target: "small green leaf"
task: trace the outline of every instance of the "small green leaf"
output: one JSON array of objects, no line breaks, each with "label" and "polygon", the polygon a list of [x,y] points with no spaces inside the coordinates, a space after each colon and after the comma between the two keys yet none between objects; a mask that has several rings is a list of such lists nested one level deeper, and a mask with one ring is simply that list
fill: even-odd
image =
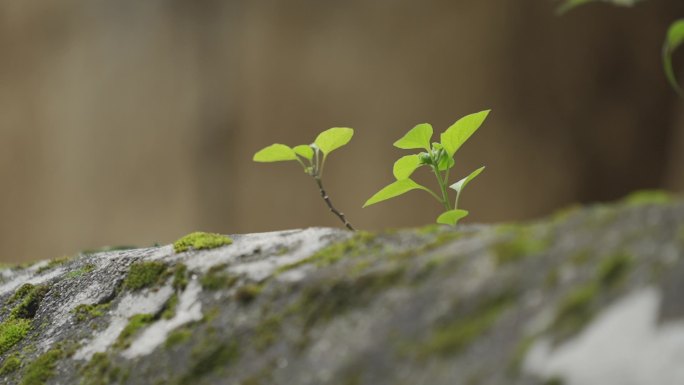
[{"label": "small green leaf", "polygon": [[486,110],[477,113],[468,115],[460,119],[451,126],[443,133],[441,135],[441,143],[451,158],[456,152],[467,140],[482,124],[489,114],[490,110]]},{"label": "small green leaf", "polygon": [[443,213],[437,218],[436,222],[440,224],[452,225],[455,226],[459,221],[461,219],[467,216],[469,212],[465,210],[455,209],[457,210],[450,210]]},{"label": "small green leaf", "polygon": [[304,158],[310,161],[313,159],[314,152],[312,148],[308,145],[298,145],[293,148],[294,152]]},{"label": "small green leaf", "polygon": [[364,207],[370,206],[370,205],[399,196],[403,194],[412,190],[419,189],[427,191],[431,191],[423,186],[410,179],[403,179],[394,182],[387,186],[382,189],[365,202]]},{"label": "small green leaf", "polygon": [[480,168],[479,168],[466,177],[451,185],[450,188],[454,190],[459,194],[461,193],[461,192],[466,186],[469,183],[479,175],[485,168],[484,166]]},{"label": "small green leaf", "polygon": [[253,157],[253,161],[258,162],[273,162],[284,161],[297,160],[297,157],[293,149],[288,146],[281,144],[273,144],[257,152]]},{"label": "small green leaf", "polygon": [[422,123],[417,125],[401,138],[394,143],[394,146],[401,149],[416,149],[421,148],[430,151],[430,141],[433,133],[433,129],[431,125],[426,123]]},{"label": "small green leaf", "polygon": [[333,151],[347,144],[352,139],[354,131],[350,128],[342,127],[334,127],[323,132],[318,135],[315,141],[316,146],[322,151],[324,155],[327,155]]},{"label": "small green leaf", "polygon": [[455,165],[455,162],[453,158],[448,156],[444,155],[446,156],[442,156],[439,161],[438,166],[438,170],[440,171],[444,171],[451,168]]},{"label": "small green leaf", "polygon": [[422,165],[420,157],[416,154],[417,155],[408,155],[401,158],[394,163],[393,170],[393,174],[397,180],[401,180],[409,178],[417,168],[418,168]]},{"label": "small green leaf", "polygon": [[664,68],[667,78],[671,85],[677,92],[681,94],[682,90],[677,80],[672,61],[672,56],[675,50],[684,43],[684,19],[681,19],[674,22],[670,27],[668,31],[666,40],[663,49],[663,62]]}]

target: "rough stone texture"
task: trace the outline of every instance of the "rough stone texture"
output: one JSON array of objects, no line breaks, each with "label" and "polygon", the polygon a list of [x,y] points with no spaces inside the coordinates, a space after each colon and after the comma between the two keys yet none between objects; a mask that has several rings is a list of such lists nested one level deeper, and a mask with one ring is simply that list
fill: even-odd
[{"label": "rough stone texture", "polygon": [[[668,385],[684,384],[684,300],[684,203],[663,201],[658,198],[567,210],[547,220],[531,223],[451,228],[434,226],[373,234],[321,228],[232,236],[235,243],[215,249],[175,253],[172,246],[81,254],[75,258],[4,269],[0,276],[0,316],[1,382],[9,384],[310,384],[386,384],[473,385],[477,384]],[[133,265],[158,269],[135,283],[146,287],[134,290],[128,273]],[[8,325],[19,317],[32,326],[16,343]]]}]

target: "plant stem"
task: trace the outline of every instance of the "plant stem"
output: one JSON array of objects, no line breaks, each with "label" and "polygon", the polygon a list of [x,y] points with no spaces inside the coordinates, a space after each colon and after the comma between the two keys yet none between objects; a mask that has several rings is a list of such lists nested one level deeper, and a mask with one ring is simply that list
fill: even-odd
[{"label": "plant stem", "polygon": [[450,201],[449,203],[448,197],[448,193],[446,188],[446,184],[447,183],[443,182],[442,177],[439,172],[437,166],[432,166],[432,168],[434,172],[440,187],[440,190],[442,194],[442,198],[441,201],[447,211],[451,210]]},{"label": "plant stem", "polygon": [[319,188],[321,196],[332,213],[336,215],[343,223],[348,230],[352,231],[356,231],[346,218],[344,214],[338,211],[333,205],[328,195],[323,186],[320,176],[316,175],[315,174],[314,178]]}]

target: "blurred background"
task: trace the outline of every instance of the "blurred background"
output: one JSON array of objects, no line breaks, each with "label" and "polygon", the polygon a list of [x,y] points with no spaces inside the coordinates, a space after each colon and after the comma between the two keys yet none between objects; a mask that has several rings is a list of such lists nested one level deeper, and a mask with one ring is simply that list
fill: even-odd
[{"label": "blurred background", "polygon": [[[254,152],[270,143],[309,144],[318,132],[333,126],[349,126],[357,130],[353,141],[329,158],[325,182],[332,199],[358,229],[371,229],[431,224],[441,209],[426,193],[417,192],[362,210],[363,201],[392,180],[391,163],[405,153],[391,144],[417,123],[430,122],[439,133],[463,115],[489,108],[493,111],[484,126],[457,154],[456,178],[486,164],[487,169],[464,193],[461,206],[471,211],[470,223],[521,220],[543,216],[570,204],[613,200],[637,189],[656,188],[684,191],[684,103],[665,82],[659,54],[668,24],[684,14],[684,2],[677,0],[648,0],[631,9],[593,3],[561,16],[554,14],[558,3],[547,0],[353,0],[347,1],[293,0],[232,1],[220,0],[77,0],[47,1],[0,0],[0,260],[10,262],[61,256],[104,245],[167,243],[193,230],[227,233],[257,232],[311,226],[340,226],[320,199],[314,184],[295,164],[258,164],[250,161]],[[684,69],[682,52],[674,57],[678,68]]]}]

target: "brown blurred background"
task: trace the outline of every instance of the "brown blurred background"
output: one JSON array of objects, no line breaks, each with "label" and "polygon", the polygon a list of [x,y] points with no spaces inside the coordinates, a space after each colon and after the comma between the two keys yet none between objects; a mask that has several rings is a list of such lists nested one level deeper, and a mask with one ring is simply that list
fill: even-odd
[{"label": "brown blurred background", "polygon": [[[166,243],[192,230],[238,233],[312,226],[339,226],[319,198],[314,184],[293,164],[257,164],[250,161],[254,151],[274,142],[293,144],[310,143],[318,132],[333,126],[355,127],[356,136],[349,146],[335,153],[328,163],[326,184],[335,203],[362,229],[420,225],[432,222],[440,210],[427,194],[419,192],[362,210],[363,201],[391,180],[391,163],[404,153],[390,145],[418,122],[431,122],[439,133],[462,115],[492,107],[490,119],[457,155],[457,177],[485,164],[488,168],[465,193],[461,204],[472,212],[469,222],[521,220],[545,215],[569,204],[617,199],[635,189],[653,188],[684,191],[684,102],[666,85],[659,52],[668,23],[684,15],[684,1],[650,0],[630,9],[595,3],[558,18],[553,12],[557,3],[546,0],[420,0],[370,1],[272,0],[256,1],[196,0],[75,0],[49,1],[0,0],[0,260],[15,261],[58,256],[101,245]],[[684,69],[684,57],[679,52],[677,66]]]}]

